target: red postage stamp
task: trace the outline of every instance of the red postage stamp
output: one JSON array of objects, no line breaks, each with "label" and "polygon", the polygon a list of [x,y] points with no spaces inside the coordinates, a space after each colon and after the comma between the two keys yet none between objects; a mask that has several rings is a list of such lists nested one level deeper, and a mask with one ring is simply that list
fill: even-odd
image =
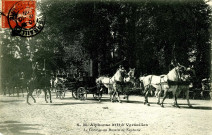
[{"label": "red postage stamp", "polygon": [[42,11],[40,5],[38,9],[36,0],[2,0],[2,28],[10,28],[12,31],[12,35],[15,36],[19,36],[28,37],[37,35],[43,29],[45,22],[45,16]]},{"label": "red postage stamp", "polygon": [[2,28],[8,28],[12,27],[13,28],[17,25],[21,26],[19,27],[29,28],[34,26],[35,22],[36,14],[35,10],[36,6],[36,1],[34,0],[2,0],[2,12],[6,15],[2,16]]}]

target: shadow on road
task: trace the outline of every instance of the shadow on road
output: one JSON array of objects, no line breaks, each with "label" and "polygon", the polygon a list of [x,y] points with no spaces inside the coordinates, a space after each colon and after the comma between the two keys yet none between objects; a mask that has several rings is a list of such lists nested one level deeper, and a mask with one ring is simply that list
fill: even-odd
[{"label": "shadow on road", "polygon": [[23,102],[25,100],[0,100],[0,102],[7,103],[11,103],[16,102],[14,103],[19,102]]},{"label": "shadow on road", "polygon": [[[22,135],[45,135],[43,134],[38,133],[36,132],[40,129],[34,127],[36,126],[40,126],[37,124],[21,124],[20,122],[16,121],[3,121],[5,122],[1,122],[0,125],[0,133],[7,135],[6,134]],[[31,131],[31,132],[27,132],[27,131]],[[34,133],[32,133],[33,130]]]},{"label": "shadow on road", "polygon": [[[179,107],[185,109],[189,109],[202,110],[212,110],[212,107],[206,106],[194,106],[191,108],[187,106],[181,106]],[[192,105],[193,105],[193,104],[192,103]]]},{"label": "shadow on road", "polygon": [[[170,107],[170,105],[168,106],[164,106],[164,108],[172,108],[185,109],[201,110],[212,110],[212,107],[210,106],[196,106],[200,104],[192,104],[191,103],[192,107],[190,107],[186,104],[179,104],[178,103],[179,107],[174,106],[176,107],[172,106],[172,103]],[[163,104],[167,104],[167,105],[171,103],[165,103]]]}]

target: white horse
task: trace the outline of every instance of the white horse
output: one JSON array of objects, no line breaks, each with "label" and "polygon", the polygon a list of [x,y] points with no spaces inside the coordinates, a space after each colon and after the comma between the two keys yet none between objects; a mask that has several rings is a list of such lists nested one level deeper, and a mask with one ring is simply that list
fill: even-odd
[{"label": "white horse", "polygon": [[[144,104],[145,104],[149,105],[148,100],[148,93],[151,85],[152,86],[156,88],[156,94],[158,98],[158,102],[156,103],[160,104],[160,100],[161,92],[164,91],[164,96],[162,100],[161,105],[163,108],[163,103],[167,95],[168,90],[169,91],[172,91],[174,98],[174,106],[177,105],[177,97],[179,94],[180,90],[178,90],[179,86],[185,84],[187,77],[181,73],[185,70],[185,67],[180,65],[179,65],[173,69],[166,75],[159,76],[149,75],[145,77],[141,77],[140,80],[143,81],[144,86],[145,90],[145,100]],[[186,93],[188,93],[187,96],[188,105],[191,106],[189,100],[189,92]],[[184,83],[182,83],[183,81]]]},{"label": "white horse", "polygon": [[[190,105],[189,96],[189,85],[194,85],[190,82],[191,76],[187,74],[183,74],[173,73],[175,72],[179,72],[176,69],[171,71],[170,71],[168,75],[167,74],[169,83],[169,89],[167,90],[164,90],[164,96],[161,103],[161,106],[164,107],[163,104],[163,103],[166,98],[168,90],[169,91],[173,92],[174,102],[173,106],[175,107],[179,107],[178,102],[177,104],[177,99],[179,95],[181,92],[181,91],[185,92],[187,101],[189,107],[192,107],[191,103]],[[174,74],[176,75],[173,75]]]},{"label": "white horse", "polygon": [[149,105],[148,100],[148,95],[150,91],[152,85],[156,90],[156,95],[158,95],[158,100],[157,104],[161,103],[160,102],[160,97],[159,99],[162,90],[166,89],[167,91],[169,88],[168,84],[167,79],[168,81],[167,75],[155,76],[157,75],[147,75],[149,76],[141,77],[139,79],[142,83],[143,81],[144,88],[145,98],[145,102],[143,103]]},{"label": "white horse", "polygon": [[182,90],[186,93],[186,97],[187,101],[189,107],[192,107],[191,103],[190,105],[189,96],[189,85],[193,85],[189,82],[191,78],[191,76],[187,74],[184,74],[187,72],[185,67],[180,65],[176,67],[170,71],[167,75],[168,79],[169,89],[165,89],[164,92],[164,96],[161,103],[161,106],[164,107],[163,104],[164,100],[166,99],[167,93],[168,91],[172,91],[174,99],[174,105],[172,106],[176,106],[179,107],[177,103],[177,98],[180,93]]},{"label": "white horse", "polygon": [[114,75],[114,76],[110,78],[111,77],[103,77],[103,76],[96,79],[96,83],[99,84],[103,84],[107,89],[108,87],[108,94],[110,94],[110,98],[111,102],[112,102],[116,94],[118,95],[118,101],[121,102],[120,100],[119,91],[122,87],[123,86],[121,86],[124,81],[124,77],[126,73],[126,70],[120,69],[118,69]]},{"label": "white horse", "polygon": [[96,81],[97,84],[104,85],[108,90],[108,94],[110,95],[110,99],[112,103],[112,95],[114,91],[113,88],[113,83],[110,77],[102,76],[96,79]]}]

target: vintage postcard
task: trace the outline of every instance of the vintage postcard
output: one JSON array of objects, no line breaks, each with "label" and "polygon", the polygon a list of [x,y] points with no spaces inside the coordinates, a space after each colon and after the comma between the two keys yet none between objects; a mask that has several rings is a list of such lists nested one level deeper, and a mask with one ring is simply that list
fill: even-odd
[{"label": "vintage postcard", "polygon": [[212,35],[212,2],[207,0],[90,0],[0,0],[0,123],[0,135],[156,135],[211,135],[212,107],[211,77]]}]

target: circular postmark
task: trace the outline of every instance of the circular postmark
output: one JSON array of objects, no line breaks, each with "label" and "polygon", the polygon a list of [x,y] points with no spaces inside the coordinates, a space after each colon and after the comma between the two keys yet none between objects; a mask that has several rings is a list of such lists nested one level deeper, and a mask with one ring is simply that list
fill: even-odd
[{"label": "circular postmark", "polygon": [[44,27],[45,21],[45,16],[42,11],[41,8],[36,5],[36,1],[20,1],[16,3],[15,3],[11,9],[9,10],[8,17],[8,22],[10,27],[12,31],[12,35],[14,36],[31,37],[36,35],[41,32]]}]

